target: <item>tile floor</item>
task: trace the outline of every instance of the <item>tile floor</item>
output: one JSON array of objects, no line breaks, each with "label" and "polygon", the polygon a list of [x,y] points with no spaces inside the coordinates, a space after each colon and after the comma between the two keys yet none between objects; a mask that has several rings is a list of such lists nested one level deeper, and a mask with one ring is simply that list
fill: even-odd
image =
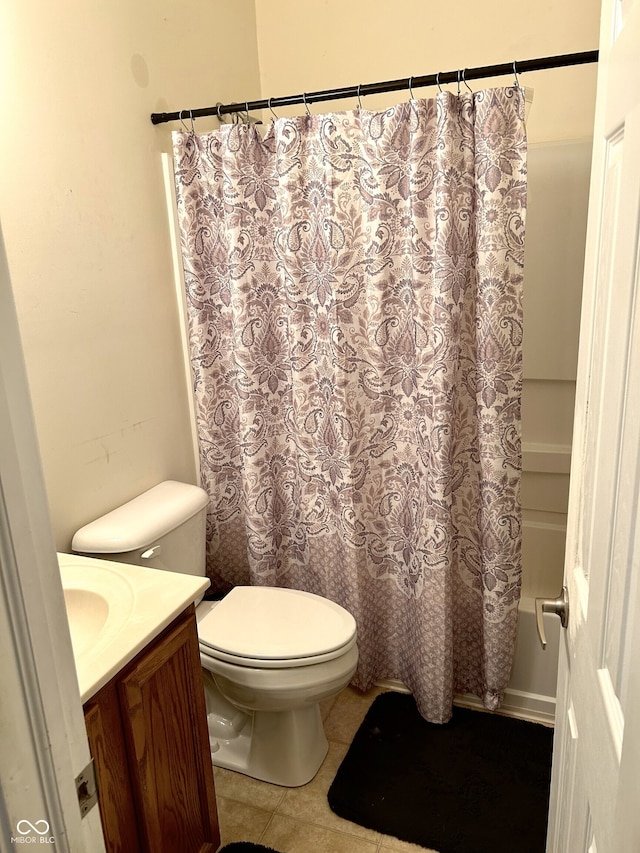
[{"label": "tile floor", "polygon": [[382,690],[375,688],[364,696],[348,687],[336,697],[321,705],[329,749],[328,754],[316,777],[306,785],[298,788],[285,788],[262,782],[218,767],[214,771],[222,844],[240,840],[258,842],[284,853],[395,853],[425,853],[426,849],[359,826],[337,816],[329,808],[326,795],[341,762],[372,701]]}]

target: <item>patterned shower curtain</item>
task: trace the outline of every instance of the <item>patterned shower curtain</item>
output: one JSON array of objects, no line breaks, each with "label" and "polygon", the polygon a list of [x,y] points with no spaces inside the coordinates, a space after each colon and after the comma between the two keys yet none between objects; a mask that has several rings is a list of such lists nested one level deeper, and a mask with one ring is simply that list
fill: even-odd
[{"label": "patterned shower curtain", "polygon": [[473,692],[489,709],[497,708],[510,675],[520,590],[520,422],[523,258],[526,197],[526,146],[523,93],[515,87],[458,95],[447,92],[378,112],[360,110],[278,119],[261,135],[254,125],[229,125],[209,134],[174,133],[174,155],[203,483],[211,498],[208,522],[208,572],[217,590],[245,583],[294,587],[323,595],[346,607],[357,619],[360,661],[353,685],[364,690],[381,677],[400,679],[414,694],[423,717],[437,723],[449,719],[454,693]]}]

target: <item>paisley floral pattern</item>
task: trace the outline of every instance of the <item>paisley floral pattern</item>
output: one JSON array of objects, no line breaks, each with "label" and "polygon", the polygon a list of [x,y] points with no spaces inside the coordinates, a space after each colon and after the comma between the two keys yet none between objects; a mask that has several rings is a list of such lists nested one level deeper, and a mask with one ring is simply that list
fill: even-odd
[{"label": "paisley floral pattern", "polygon": [[207,135],[174,133],[175,170],[187,299],[203,485],[211,497],[208,525],[208,571],[216,588],[246,583],[295,587],[327,596],[351,610],[358,622],[360,661],[354,685],[366,690],[377,677],[399,678],[414,692],[422,714],[431,721],[447,721],[455,692],[472,692],[495,709],[509,678],[520,590],[521,523],[519,503],[522,310],[521,302],[526,196],[526,145],[522,91],[506,87],[458,96],[446,92],[379,112],[357,111],[279,119],[261,136],[254,125],[229,125]]}]

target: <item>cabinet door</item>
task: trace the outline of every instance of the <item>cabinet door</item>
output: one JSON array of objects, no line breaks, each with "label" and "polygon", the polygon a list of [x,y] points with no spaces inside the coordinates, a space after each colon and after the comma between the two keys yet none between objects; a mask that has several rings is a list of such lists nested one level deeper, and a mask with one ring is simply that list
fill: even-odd
[{"label": "cabinet door", "polygon": [[213,853],[219,844],[213,777],[208,736],[203,686],[195,621],[192,616],[175,628],[136,665],[119,684],[123,724],[128,745],[131,779],[134,793],[142,849],[154,853]]},{"label": "cabinet door", "polygon": [[127,757],[123,737],[118,692],[113,682],[101,690],[98,695],[85,706],[85,723],[96,775],[97,786],[99,791],[99,805],[106,848],[111,853],[137,853],[140,849],[137,828],[137,817],[132,798]]}]

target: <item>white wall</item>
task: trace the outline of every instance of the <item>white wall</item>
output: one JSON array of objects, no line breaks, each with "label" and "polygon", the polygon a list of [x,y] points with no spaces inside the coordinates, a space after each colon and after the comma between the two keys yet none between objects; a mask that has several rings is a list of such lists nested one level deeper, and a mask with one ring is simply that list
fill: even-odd
[{"label": "white wall", "polygon": [[524,595],[555,597],[561,589],[565,546],[572,430],[591,154],[591,139],[533,143],[529,151],[529,178],[524,297],[525,335],[523,349],[525,380],[523,394],[523,477],[522,482]]},{"label": "white wall", "polygon": [[[525,286],[525,320],[523,418],[524,471],[522,488],[524,527],[523,548],[523,595],[557,595],[562,579],[579,316],[597,66],[589,65],[520,75],[520,83],[535,90],[527,125],[530,149]],[[256,0],[258,43],[263,97],[271,97],[472,67],[598,49],[600,0],[525,0],[510,4],[501,0],[460,0],[456,4],[426,3],[421,0],[325,0],[321,3],[301,3],[296,0]],[[364,98],[363,107],[378,110],[409,96],[403,92]],[[355,108],[355,99],[311,105],[312,113]],[[511,85],[511,76],[472,82],[471,88]],[[435,89],[415,89],[415,97],[430,97]],[[283,116],[297,108],[276,111]]]},{"label": "white wall", "polygon": [[151,126],[150,112],[203,106],[240,95],[259,96],[254,0],[66,0],[64,4],[27,0],[8,0],[0,5],[0,107],[2,111],[0,210],[18,312],[57,548],[68,549],[72,533],[82,524],[167,477],[193,481],[195,474],[160,154],[169,149],[171,125]]}]

